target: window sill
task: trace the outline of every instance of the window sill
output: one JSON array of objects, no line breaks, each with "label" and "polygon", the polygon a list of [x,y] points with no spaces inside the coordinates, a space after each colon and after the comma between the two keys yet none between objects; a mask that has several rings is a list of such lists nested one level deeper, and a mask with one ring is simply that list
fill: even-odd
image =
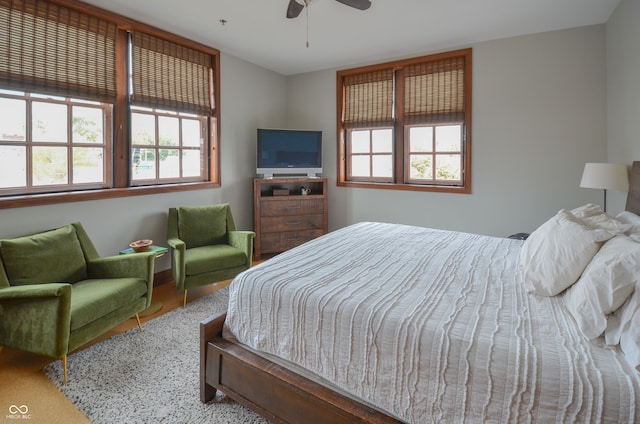
[{"label": "window sill", "polygon": [[389,190],[417,191],[426,192],[456,193],[457,194],[471,194],[471,190],[470,186],[465,187],[443,186],[430,186],[414,184],[383,183],[352,182],[351,181],[341,181],[337,182],[337,187],[367,188]]},{"label": "window sill", "polygon": [[147,186],[91,190],[53,193],[25,195],[17,195],[4,197],[0,197],[0,209],[5,209],[55,204],[94,200],[98,200],[125,197],[154,194],[177,192],[215,188],[219,188],[222,184],[211,182],[199,182],[193,183],[170,184]]}]

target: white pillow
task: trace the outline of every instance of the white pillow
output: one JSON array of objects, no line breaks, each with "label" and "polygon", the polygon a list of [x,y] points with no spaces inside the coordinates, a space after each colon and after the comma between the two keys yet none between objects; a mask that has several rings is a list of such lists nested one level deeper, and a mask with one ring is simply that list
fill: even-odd
[{"label": "white pillow", "polygon": [[640,216],[637,215],[629,211],[624,211],[619,214],[616,217],[619,221],[630,226],[624,233],[629,236],[635,240],[640,242]]},{"label": "white pillow", "polygon": [[640,283],[640,244],[621,234],[606,242],[586,268],[578,281],[565,292],[564,301],[568,309],[573,316],[583,334],[589,339],[599,337],[605,330],[607,326],[607,316],[617,310],[633,292],[636,283]]},{"label": "white pillow", "polygon": [[571,213],[575,216],[581,219],[585,218],[600,215],[605,213],[600,206],[593,204],[587,204],[571,210]]},{"label": "white pillow", "polygon": [[620,347],[623,352],[628,363],[640,372],[640,310],[636,309],[629,324],[622,330],[620,342]]},{"label": "white pillow", "polygon": [[594,204],[588,204],[574,209],[570,212],[584,223],[592,227],[603,229],[611,232],[615,234],[622,234],[630,228],[630,224],[625,223],[604,213],[600,207]]},{"label": "white pillow", "polygon": [[608,317],[607,322],[607,326],[604,334],[605,344],[611,346],[618,345],[620,341],[622,330],[631,320],[636,309],[640,308],[640,290],[636,284],[636,288],[633,294],[625,301],[621,307]]},{"label": "white pillow", "polygon": [[636,285],[636,290],[618,310],[609,317],[607,327],[605,331],[605,341],[607,345],[615,345],[619,343],[626,360],[631,366],[640,372],[640,288]]},{"label": "white pillow", "polygon": [[519,258],[519,268],[527,291],[540,295],[553,296],[561,292],[576,282],[588,264],[600,248],[601,244],[615,235],[605,230],[589,227],[567,210],[560,210],[556,215],[543,224],[530,235],[523,245]]}]

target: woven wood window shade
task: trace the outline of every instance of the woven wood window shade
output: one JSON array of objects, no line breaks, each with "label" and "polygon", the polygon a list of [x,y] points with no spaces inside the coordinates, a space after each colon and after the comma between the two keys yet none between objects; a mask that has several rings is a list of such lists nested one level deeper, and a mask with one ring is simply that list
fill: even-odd
[{"label": "woven wood window shade", "polygon": [[139,106],[191,113],[207,116],[213,116],[214,111],[213,98],[213,58],[208,54],[144,33],[137,32],[132,34],[133,54],[133,92],[131,100],[132,104]]},{"label": "woven wood window shade", "polygon": [[116,62],[115,43],[117,28],[115,24],[46,1],[36,0],[0,0],[0,84],[4,88],[45,93],[68,97],[74,97],[113,103],[116,98]]},{"label": "woven wood window shade", "polygon": [[459,122],[464,120],[465,105],[464,101],[465,57],[455,57],[407,66],[404,70],[404,124],[421,124]]},{"label": "woven wood window shade", "polygon": [[344,128],[355,128],[389,126],[393,126],[394,88],[394,73],[392,69],[382,70],[345,76],[343,81],[345,102],[344,107],[343,122]]}]

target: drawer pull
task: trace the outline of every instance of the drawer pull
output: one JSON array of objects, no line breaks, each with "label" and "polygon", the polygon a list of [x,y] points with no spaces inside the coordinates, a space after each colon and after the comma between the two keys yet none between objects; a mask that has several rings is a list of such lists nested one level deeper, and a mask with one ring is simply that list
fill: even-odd
[{"label": "drawer pull", "polygon": [[284,224],[289,225],[299,225],[303,223],[302,221],[296,221],[294,222],[287,222]]},{"label": "drawer pull", "polygon": [[284,208],[285,211],[289,211],[301,209],[301,206],[290,206],[292,207],[288,207]]},{"label": "drawer pull", "polygon": [[293,238],[287,238],[286,241],[297,241],[303,239],[300,237],[297,237]]}]

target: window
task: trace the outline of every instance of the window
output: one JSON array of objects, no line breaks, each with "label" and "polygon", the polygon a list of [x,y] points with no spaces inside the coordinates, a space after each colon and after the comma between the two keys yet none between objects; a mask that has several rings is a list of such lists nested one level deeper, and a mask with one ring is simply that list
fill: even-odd
[{"label": "window", "polygon": [[154,184],[168,182],[206,181],[208,177],[207,147],[208,129],[207,120],[215,112],[211,94],[213,85],[213,63],[210,55],[143,32],[133,32],[130,38],[131,63],[132,69],[130,77],[131,81],[131,167],[132,185]]},{"label": "window", "polygon": [[364,181],[370,181],[393,182],[393,145],[392,128],[376,128],[374,129],[355,129],[348,132],[349,142],[349,150],[348,154],[350,158],[349,174],[351,178],[358,179]]},{"label": "window", "polygon": [[462,184],[463,156],[463,125],[458,123],[453,125],[436,125],[408,126],[405,138],[407,146],[406,150],[408,164],[405,168],[408,172],[404,180],[418,184],[427,183],[444,185],[448,184],[457,185]]},{"label": "window", "polygon": [[337,72],[338,96],[338,152],[339,156],[338,185],[398,189],[471,193],[470,157],[471,85],[471,49]]},{"label": "window", "polygon": [[152,109],[134,108],[131,115],[132,141],[131,175],[133,184],[142,184],[158,180],[171,181],[202,181],[206,176],[206,162],[203,148],[205,135],[207,131],[206,122],[206,117]]},{"label": "window", "polygon": [[21,92],[1,91],[0,96],[0,116],[4,117],[0,124],[0,193],[35,193],[78,189],[101,188],[108,186],[111,166],[110,146],[107,142],[111,135],[111,104],[51,96],[42,96]]},{"label": "window", "polygon": [[218,113],[219,51],[93,6],[73,0],[56,1],[40,0],[0,0],[0,43],[6,50],[0,56],[0,112],[4,118],[0,123],[0,208],[142,194],[219,186],[219,159],[217,155]]}]

